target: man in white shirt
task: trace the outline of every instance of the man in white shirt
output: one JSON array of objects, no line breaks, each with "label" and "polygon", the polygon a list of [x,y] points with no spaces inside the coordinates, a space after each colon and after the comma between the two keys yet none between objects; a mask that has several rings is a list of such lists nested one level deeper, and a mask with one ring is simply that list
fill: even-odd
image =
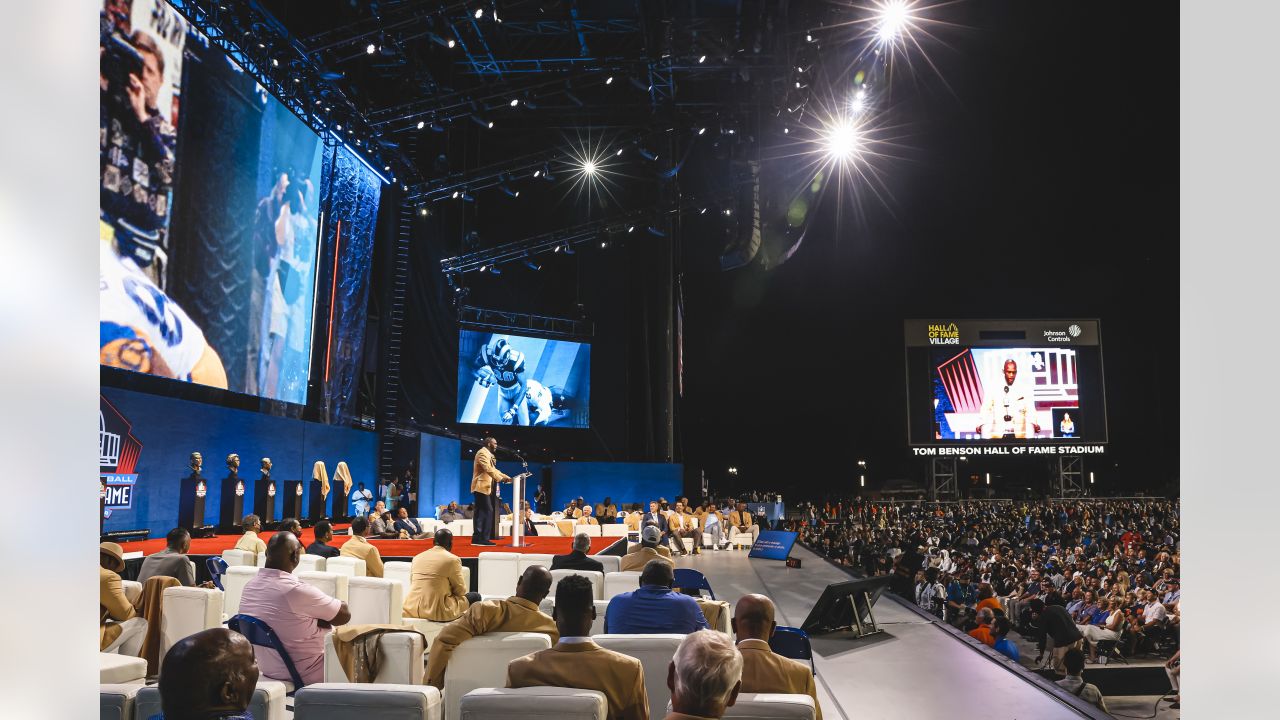
[{"label": "man in white shirt", "polygon": [[974,429],[984,438],[989,439],[1034,437],[1040,430],[1035,409],[1035,404],[1030,391],[1022,384],[1015,384],[1018,369],[1016,361],[1010,358],[1002,366],[1003,383],[997,385],[994,391],[988,392],[980,411],[980,424]]},{"label": "man in white shirt", "polygon": [[352,491],[351,498],[355,508],[355,515],[360,516],[364,516],[368,514],[370,502],[373,500],[373,495],[361,481],[356,489]]}]

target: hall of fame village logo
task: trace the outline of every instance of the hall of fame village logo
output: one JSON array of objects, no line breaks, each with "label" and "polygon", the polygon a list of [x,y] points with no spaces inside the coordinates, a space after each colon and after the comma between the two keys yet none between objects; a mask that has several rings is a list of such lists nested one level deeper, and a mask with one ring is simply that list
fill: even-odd
[{"label": "hall of fame village logo", "polygon": [[100,395],[100,495],[104,501],[103,518],[110,518],[114,511],[131,509],[134,492],[138,477],[136,469],[142,447],[141,442],[131,434],[131,424],[124,417],[105,397]]},{"label": "hall of fame village logo", "polygon": [[948,324],[929,324],[927,328],[929,344],[934,345],[958,345],[960,337],[958,326],[954,323]]}]

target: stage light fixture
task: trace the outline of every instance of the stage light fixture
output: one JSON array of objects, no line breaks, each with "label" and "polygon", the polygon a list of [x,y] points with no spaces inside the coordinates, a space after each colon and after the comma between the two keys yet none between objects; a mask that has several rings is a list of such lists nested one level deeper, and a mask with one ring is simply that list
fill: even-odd
[{"label": "stage light fixture", "polygon": [[447,42],[447,47],[451,49],[455,47],[457,43],[455,39],[450,38]]},{"label": "stage light fixture", "polygon": [[863,148],[863,140],[862,135],[858,127],[853,121],[846,118],[837,118],[826,126],[823,131],[822,140],[823,149],[828,158],[839,163],[845,163],[854,160],[861,152]]},{"label": "stage light fixture", "polygon": [[578,107],[583,107],[584,105],[583,101],[577,96],[569,90],[565,90],[565,96]]},{"label": "stage light fixture", "polygon": [[528,259],[523,262],[529,269],[536,272],[541,270],[542,265],[538,263],[531,259]]},{"label": "stage light fixture", "polygon": [[494,275],[501,275],[502,271],[500,267],[496,264],[491,267],[489,272]]},{"label": "stage light fixture", "polygon": [[814,42],[814,37],[810,34],[806,34],[806,42]]},{"label": "stage light fixture", "polygon": [[607,248],[608,244],[608,242],[606,241],[602,241],[600,245],[601,249]]},{"label": "stage light fixture", "polygon": [[702,207],[699,211],[699,214],[704,214],[707,212],[707,208],[706,207]]},{"label": "stage light fixture", "polygon": [[509,197],[515,198],[519,197],[519,191],[513,189],[507,185],[504,184],[499,186],[499,188],[503,193]]},{"label": "stage light fixture", "polygon": [[452,193],[452,199],[458,199],[460,196],[460,192],[456,190]]},{"label": "stage light fixture", "polygon": [[418,130],[424,129],[425,125],[425,121],[419,121],[416,126]]},{"label": "stage light fixture", "polygon": [[473,122],[479,126],[484,127],[488,126],[488,121],[481,116],[476,114],[471,114],[470,118]]},{"label": "stage light fixture", "polygon": [[272,63],[273,67],[279,67],[279,63],[278,59],[274,58],[272,58]]},{"label": "stage light fixture", "polygon": [[494,122],[493,121],[489,121],[487,124],[487,128],[491,130],[494,126]]},{"label": "stage light fixture", "polygon": [[552,174],[549,162],[544,162],[541,172],[541,178],[549,182],[556,180],[553,174]]},{"label": "stage light fixture", "polygon": [[373,43],[369,43],[366,48],[366,53],[371,55],[376,52],[377,48]]},{"label": "stage light fixture", "polygon": [[732,214],[732,209],[730,208],[725,208],[723,211],[723,215],[727,216],[731,216]]},{"label": "stage light fixture", "polygon": [[608,76],[606,79],[605,84],[607,85],[611,85],[614,79],[613,76]]},{"label": "stage light fixture", "polygon": [[646,229],[648,233],[657,237],[666,237],[666,233],[654,225],[649,225]]},{"label": "stage light fixture", "polygon": [[428,216],[428,212],[427,208],[423,207],[421,208],[420,209],[420,215],[424,217]]},{"label": "stage light fixture", "polygon": [[886,0],[875,7],[876,14],[875,27],[876,36],[882,44],[888,44],[897,41],[908,29],[911,18],[910,8],[906,0]]},{"label": "stage light fixture", "polygon": [[433,132],[440,133],[444,132],[444,127],[435,121],[430,122],[430,128]]},{"label": "stage light fixture", "polygon": [[464,190],[461,194],[461,199],[466,202],[470,202],[475,203],[475,197],[468,192]]},{"label": "stage light fixture", "polygon": [[650,150],[646,147],[642,145],[638,149],[639,154],[643,157],[648,160],[653,161],[657,159],[658,155]]},{"label": "stage light fixture", "polygon": [[582,172],[588,176],[593,176],[597,173],[598,169],[596,162],[592,159],[586,159],[582,164],[581,168]]},{"label": "stage light fixture", "polygon": [[700,136],[706,133],[706,127],[702,127],[696,132]]},{"label": "stage light fixture", "polygon": [[571,243],[566,243],[564,246],[564,254],[569,255],[573,255],[577,253],[572,247]]},{"label": "stage light fixture", "polygon": [[634,224],[627,227],[628,228],[627,232],[630,233],[634,232],[635,228]]},{"label": "stage light fixture", "polygon": [[340,124],[338,124],[335,126],[338,131],[342,131],[342,125]]},{"label": "stage light fixture", "polygon": [[705,55],[701,55],[697,63],[701,64],[705,63],[707,56]]},{"label": "stage light fixture", "polygon": [[510,107],[517,107],[519,104],[519,99],[513,99],[509,102]]},{"label": "stage light fixture", "polygon": [[384,166],[384,171],[390,172],[391,169],[389,165],[385,165],[387,166]]},{"label": "stage light fixture", "polygon": [[486,272],[488,270],[488,266],[486,265],[481,265],[478,271],[482,273]]},{"label": "stage light fixture", "polygon": [[477,19],[481,19],[484,13],[483,8],[477,8],[474,13],[474,17]]},{"label": "stage light fixture", "polygon": [[539,168],[539,170],[535,170],[533,173],[533,177],[536,178],[541,177],[539,176],[543,173],[542,172]]},{"label": "stage light fixture", "polygon": [[622,155],[625,149],[625,145],[624,147],[620,147],[615,153],[615,157],[618,157]]}]

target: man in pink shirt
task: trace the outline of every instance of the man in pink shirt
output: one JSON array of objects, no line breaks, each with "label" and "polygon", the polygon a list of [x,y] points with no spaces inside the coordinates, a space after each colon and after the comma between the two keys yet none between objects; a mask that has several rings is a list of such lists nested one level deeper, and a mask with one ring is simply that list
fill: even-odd
[{"label": "man in pink shirt", "polygon": [[[278,532],[273,535],[267,547],[265,567],[246,584],[242,592],[239,613],[252,616],[269,625],[283,644],[305,685],[323,681],[324,637],[332,627],[346,624],[352,617],[346,604],[301,581],[292,573],[299,563],[303,547],[292,533]],[[277,680],[290,681],[289,673],[279,655],[270,649],[259,647],[255,651],[262,676]]]}]

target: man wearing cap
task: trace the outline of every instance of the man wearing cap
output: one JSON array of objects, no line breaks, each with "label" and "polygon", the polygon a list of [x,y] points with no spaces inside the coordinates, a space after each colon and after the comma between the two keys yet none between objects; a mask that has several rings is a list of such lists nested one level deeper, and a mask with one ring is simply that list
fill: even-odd
[{"label": "man wearing cap", "polygon": [[138,616],[135,607],[125,596],[119,573],[124,569],[123,551],[120,545],[112,542],[102,542],[100,546],[100,652],[117,653],[137,657],[146,635],[147,621]]},{"label": "man wearing cap", "polygon": [[673,560],[660,554],[658,550],[658,544],[662,535],[658,527],[650,525],[643,528],[641,535],[641,543],[638,549],[623,556],[620,562],[620,570],[625,571],[631,571],[642,570],[650,560],[658,559],[670,564],[674,568]]}]

